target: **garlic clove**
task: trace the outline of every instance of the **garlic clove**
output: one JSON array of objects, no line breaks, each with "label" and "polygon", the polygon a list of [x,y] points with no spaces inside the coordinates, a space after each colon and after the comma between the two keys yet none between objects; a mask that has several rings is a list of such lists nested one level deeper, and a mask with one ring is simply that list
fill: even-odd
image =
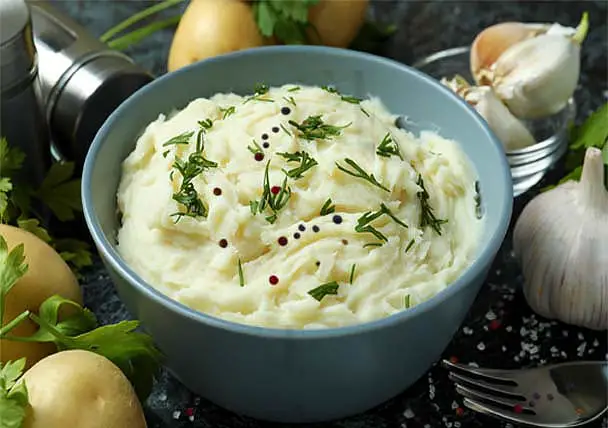
[{"label": "garlic clove", "polygon": [[588,16],[585,12],[577,28],[565,27],[558,24],[530,24],[514,23],[498,24],[483,31],[474,41],[471,51],[471,68],[476,82],[491,86],[515,116],[528,119],[544,117],[557,113],[564,108],[576,88],[580,72],[580,45],[586,36],[588,29]]},{"label": "garlic clove", "polygon": [[513,114],[521,118],[531,119],[545,117],[556,113],[563,109],[574,92],[578,83],[580,71],[580,45],[576,44],[562,36],[545,34],[522,42],[507,49],[495,64],[492,84],[497,94],[509,108]]},{"label": "garlic clove", "polygon": [[442,79],[441,82],[463,98],[476,109],[479,114],[485,119],[489,126],[501,142],[506,152],[507,152],[527,147],[536,143],[535,139],[522,122],[514,116],[495,94],[491,87],[485,86],[470,86],[465,79],[458,75],[451,79]]},{"label": "garlic clove", "polygon": [[538,24],[528,24],[517,22],[506,22],[489,26],[478,34],[471,45],[470,56],[470,66],[472,74],[475,78],[477,84],[486,84],[483,77],[485,73],[479,71],[489,69],[508,48],[520,42],[542,33],[547,29],[548,25]]},{"label": "garlic clove", "polygon": [[560,320],[567,323],[597,330],[608,330],[608,192],[604,185],[604,168],[601,151],[596,148],[588,148],[586,153],[580,182],[570,181],[537,196],[527,204],[516,223],[513,239],[513,249],[522,269],[524,280],[524,294],[528,303],[535,312],[547,318]]}]

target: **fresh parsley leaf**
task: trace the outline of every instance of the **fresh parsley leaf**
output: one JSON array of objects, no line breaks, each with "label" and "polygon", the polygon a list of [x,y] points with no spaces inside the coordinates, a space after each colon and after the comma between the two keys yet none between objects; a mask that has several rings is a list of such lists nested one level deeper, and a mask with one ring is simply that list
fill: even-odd
[{"label": "fresh parsley leaf", "polygon": [[51,166],[39,189],[37,190],[36,195],[44,204],[48,206],[57,218],[61,221],[68,221],[75,219],[75,212],[82,212],[81,195],[80,191],[81,183],[80,179],[71,179],[74,172],[74,164],[71,162],[57,162]]},{"label": "fresh parsley leaf", "polygon": [[10,178],[6,177],[0,177],[0,219],[2,219],[8,207],[8,203],[9,199],[8,195],[12,188],[13,187]]},{"label": "fresh parsley leaf", "polygon": [[15,361],[10,361],[3,365],[0,362],[0,428],[21,428],[26,415],[26,410],[28,403],[28,393],[25,383],[18,381],[22,374],[26,361],[25,357]]},{"label": "fresh parsley leaf", "polygon": [[332,281],[321,285],[315,288],[308,291],[308,294],[316,300],[320,302],[326,295],[337,295],[337,290],[338,292],[339,285],[336,281]]},{"label": "fresh parsley leaf", "polygon": [[19,279],[27,272],[28,266],[25,262],[24,245],[20,244],[16,246],[9,252],[8,249],[8,244],[2,235],[0,235],[0,321],[4,306],[4,298]]},{"label": "fresh parsley leaf", "polygon": [[17,148],[13,148],[9,147],[7,139],[3,136],[0,140],[0,174],[4,177],[11,177],[16,171],[20,170],[22,166],[25,159],[25,155],[22,151]]},{"label": "fresh parsley leaf", "polygon": [[570,144],[570,149],[574,150],[581,149],[585,149],[591,147],[602,149],[608,141],[608,103],[605,103],[587,118],[581,126],[573,132],[574,141]]},{"label": "fresh parsley leaf", "polygon": [[53,247],[68,264],[73,266],[77,270],[92,264],[92,256],[89,244],[83,241],[69,238],[65,238],[61,239],[57,239],[52,242]]},{"label": "fresh parsley leaf", "polygon": [[32,218],[28,218],[30,219],[17,220],[18,227],[29,232],[33,234],[48,244],[52,240],[47,230],[41,226],[39,220]]},{"label": "fresh parsley leaf", "polygon": [[318,3],[320,0],[301,0],[295,1],[273,0],[258,0],[253,5],[254,19],[262,35],[269,37],[276,36],[282,43],[293,44],[303,44],[308,42],[306,30],[311,27],[308,21],[309,8]]}]

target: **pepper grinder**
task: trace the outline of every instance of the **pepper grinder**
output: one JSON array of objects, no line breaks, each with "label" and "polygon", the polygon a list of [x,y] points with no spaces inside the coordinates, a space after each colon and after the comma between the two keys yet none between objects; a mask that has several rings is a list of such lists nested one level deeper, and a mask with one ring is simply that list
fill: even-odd
[{"label": "pepper grinder", "polygon": [[57,158],[66,158],[76,163],[77,169],[81,169],[89,147],[98,130],[107,118],[124,100],[141,87],[153,80],[153,76],[135,63],[128,56],[109,48],[91,35],[86,29],[45,1],[35,0],[27,0],[31,10],[35,45],[38,52],[40,68],[41,94],[45,109],[45,115],[50,128],[54,155]]},{"label": "pepper grinder", "polygon": [[39,100],[40,90],[38,75],[37,53],[34,45],[30,12],[24,0],[0,0],[0,85],[1,89],[0,122],[0,136],[6,139],[10,147],[19,148],[26,156],[23,166],[18,172],[21,179],[36,187],[40,184],[51,162],[49,135],[45,120]]}]

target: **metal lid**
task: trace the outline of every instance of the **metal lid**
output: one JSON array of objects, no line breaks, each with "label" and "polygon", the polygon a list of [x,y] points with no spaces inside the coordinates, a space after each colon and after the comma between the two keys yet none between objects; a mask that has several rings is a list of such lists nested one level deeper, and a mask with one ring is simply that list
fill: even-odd
[{"label": "metal lid", "polygon": [[36,53],[33,41],[29,8],[24,0],[0,0],[0,78],[2,92],[6,94],[20,84],[29,84],[36,72]]}]

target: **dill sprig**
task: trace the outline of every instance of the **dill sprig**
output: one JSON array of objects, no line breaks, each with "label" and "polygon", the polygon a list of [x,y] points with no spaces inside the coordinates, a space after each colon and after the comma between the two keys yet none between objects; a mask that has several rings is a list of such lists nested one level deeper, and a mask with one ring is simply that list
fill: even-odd
[{"label": "dill sprig", "polygon": [[[359,233],[370,233],[383,242],[387,242],[388,238],[380,231],[371,225],[372,222],[385,214],[399,225],[405,228],[409,228],[406,224],[394,215],[386,205],[382,203],[379,210],[375,212],[367,212],[357,219],[357,224],[355,227],[355,231]],[[382,245],[382,243],[378,243],[376,244]]]},{"label": "dill sprig", "polygon": [[299,131],[298,136],[307,140],[324,139],[330,139],[341,134],[342,130],[350,125],[350,123],[342,126],[329,125],[324,122],[321,115],[308,116],[301,124],[299,124],[291,119],[288,123]]},{"label": "dill sprig", "polygon": [[244,104],[250,101],[275,102],[273,100],[265,96],[269,91],[269,86],[262,83],[257,83],[254,88],[254,94],[246,99],[243,103]]},{"label": "dill sprig", "polygon": [[292,106],[297,106],[297,105],[293,96],[288,96],[290,97],[283,97],[284,100],[288,103],[294,105]]},{"label": "dill sprig", "polygon": [[279,211],[286,206],[291,196],[291,190],[287,183],[287,175],[284,179],[278,192],[273,193],[269,178],[269,169],[270,161],[268,161],[265,170],[263,186],[263,193],[260,200],[250,201],[250,208],[253,215],[258,213],[262,214],[268,207],[272,213],[265,217],[266,221],[272,224],[276,221]]},{"label": "dill sprig", "polygon": [[397,156],[403,161],[403,158],[398,145],[393,139],[391,134],[387,133],[382,140],[378,146],[376,152],[377,155],[384,157]]},{"label": "dill sprig", "polygon": [[283,157],[289,162],[300,162],[300,165],[287,171],[288,170],[283,169],[283,172],[289,177],[293,179],[300,179],[304,173],[318,164],[316,160],[310,156],[307,152],[303,151],[299,151],[294,153],[280,152],[276,155]]},{"label": "dill sprig", "polygon": [[173,137],[166,142],[162,144],[162,147],[165,147],[173,145],[186,145],[190,143],[190,138],[194,135],[194,131],[190,131],[192,132],[185,132],[176,136]]},{"label": "dill sprig", "polygon": [[321,88],[327,92],[338,96],[342,99],[340,100],[353,104],[360,104],[363,100],[360,98],[349,96],[342,95],[336,88],[327,86],[322,86]]},{"label": "dill sprig", "polygon": [[352,284],[354,280],[355,271],[356,267],[356,264],[353,264],[350,271],[349,280],[349,284]]},{"label": "dill sprig", "polygon": [[239,283],[242,288],[245,284],[245,281],[242,266],[240,257],[238,260],[238,264],[237,269],[238,267]]},{"label": "dill sprig", "polygon": [[420,229],[429,226],[439,235],[441,235],[441,225],[447,223],[446,219],[437,219],[429,202],[430,196],[424,185],[424,181],[421,174],[418,174],[417,185],[420,186],[421,190],[417,192],[417,196],[420,202],[421,208],[419,224],[420,222]]},{"label": "dill sprig", "polygon": [[203,121],[199,121],[200,128],[197,134],[197,138],[195,151],[190,154],[186,160],[176,157],[173,166],[173,170],[170,174],[170,179],[173,179],[175,170],[181,174],[182,178],[179,190],[172,195],[172,199],[184,207],[184,210],[180,210],[170,215],[176,218],[176,224],[183,216],[194,217],[207,217],[208,210],[194,187],[193,180],[207,169],[217,167],[217,163],[209,160],[204,157],[204,136],[207,130],[211,128],[213,124],[211,120],[208,119]]},{"label": "dill sprig", "polygon": [[339,285],[335,280],[330,282],[326,283],[308,291],[308,294],[316,300],[320,302],[326,295],[337,295],[338,287],[339,289]]},{"label": "dill sprig", "polygon": [[390,192],[390,190],[377,181],[373,174],[369,174],[362,169],[356,162],[348,158],[344,158],[344,162],[348,164],[353,170],[349,170],[342,166],[336,161],[336,165],[338,169],[349,175],[366,180],[371,184],[385,191]]},{"label": "dill sprig", "polygon": [[332,204],[332,202],[331,198],[328,198],[323,205],[320,210],[320,215],[322,216],[335,212],[335,205]]},{"label": "dill sprig", "polygon": [[220,107],[219,109],[222,114],[222,119],[224,120],[228,117],[236,112],[236,110],[235,106],[231,106],[224,108]]},{"label": "dill sprig", "polygon": [[255,155],[257,153],[263,153],[263,149],[262,148],[254,139],[252,142],[253,146],[251,145],[250,145],[246,148],[252,153]]}]

